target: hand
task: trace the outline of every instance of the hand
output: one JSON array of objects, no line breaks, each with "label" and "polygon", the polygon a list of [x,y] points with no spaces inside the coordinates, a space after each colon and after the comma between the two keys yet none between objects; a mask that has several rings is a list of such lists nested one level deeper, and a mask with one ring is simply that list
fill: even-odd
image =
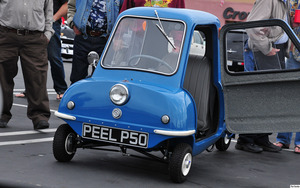
[{"label": "hand", "polygon": [[268,28],[263,28],[259,30],[259,34],[264,35],[269,35],[270,31],[270,28],[266,27]]},{"label": "hand", "polygon": [[276,55],[276,53],[280,51],[280,49],[272,48],[272,50],[266,55],[268,56],[272,56]]},{"label": "hand", "polygon": [[83,33],[75,26],[73,26],[73,30],[76,35],[81,35]]}]

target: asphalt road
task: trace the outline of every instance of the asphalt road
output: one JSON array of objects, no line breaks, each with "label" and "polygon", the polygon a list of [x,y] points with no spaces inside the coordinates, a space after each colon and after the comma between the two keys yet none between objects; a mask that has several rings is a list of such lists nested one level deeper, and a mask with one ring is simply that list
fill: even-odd
[{"label": "asphalt road", "polygon": [[[293,150],[284,150],[279,153],[264,152],[260,154],[256,154],[240,151],[234,149],[235,141],[234,139],[230,147],[226,152],[220,152],[216,150],[212,152],[205,152],[193,158],[193,165],[187,181],[182,184],[174,184],[169,179],[167,165],[160,162],[125,156],[118,152],[99,151],[84,149],[78,149],[76,154],[70,163],[61,163],[56,161],[53,156],[52,149],[52,141],[54,133],[57,127],[65,122],[52,115],[50,119],[50,128],[41,132],[34,131],[32,123],[26,116],[27,100],[22,98],[15,98],[12,110],[13,117],[9,123],[7,128],[0,129],[0,187],[8,187],[18,188],[25,187],[66,188],[127,187],[133,188],[148,187],[152,188],[165,187],[174,187],[221,188],[225,187],[238,188],[242,187],[249,188],[289,188],[293,185],[300,185],[299,172],[299,159],[300,155],[293,153]],[[59,103],[56,99],[56,95],[52,87],[52,81],[50,73],[48,83],[50,106],[52,112],[58,109]],[[21,70],[15,80],[16,83],[15,88],[16,93],[24,89],[23,80]],[[69,78],[71,63],[65,63],[66,75],[66,79],[69,83]],[[271,141],[275,141],[276,133],[270,136]],[[129,153],[139,155],[139,154],[129,151]]]}]

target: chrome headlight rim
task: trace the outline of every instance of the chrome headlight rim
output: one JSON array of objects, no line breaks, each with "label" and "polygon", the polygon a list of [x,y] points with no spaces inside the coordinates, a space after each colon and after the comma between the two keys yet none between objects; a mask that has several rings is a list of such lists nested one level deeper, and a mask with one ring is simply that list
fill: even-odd
[{"label": "chrome headlight rim", "polygon": [[125,85],[121,84],[115,84],[110,90],[110,91],[109,95],[112,102],[116,105],[122,105],[126,104],[129,98],[129,93],[128,89]]}]

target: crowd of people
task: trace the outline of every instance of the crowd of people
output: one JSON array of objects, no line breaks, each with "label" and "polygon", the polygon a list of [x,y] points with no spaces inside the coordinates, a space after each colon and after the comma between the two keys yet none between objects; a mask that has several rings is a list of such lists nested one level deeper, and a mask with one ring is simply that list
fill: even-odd
[{"label": "crowd of people", "polygon": [[[104,0],[46,0],[32,1],[22,4],[18,0],[0,1],[0,82],[2,86],[4,100],[3,109],[0,120],[0,127],[5,128],[12,117],[11,110],[13,99],[14,78],[18,71],[18,62],[20,58],[26,92],[22,93],[21,96],[26,95],[28,101],[27,116],[32,120],[34,129],[44,129],[49,127],[50,110],[46,85],[49,60],[55,90],[57,94],[57,100],[61,99],[68,86],[65,80],[65,75],[63,63],[61,56],[61,44],[60,39],[61,17],[66,16],[69,25],[74,31],[76,35],[74,39],[74,51],[70,78],[71,84],[85,78],[88,74],[88,67],[87,56],[90,51],[95,51],[101,55],[114,24],[120,12],[133,7],[148,6],[185,8],[184,0],[157,1],[153,0],[116,0],[112,1]],[[285,69],[291,65],[300,67],[300,59],[299,52],[295,49],[290,50],[290,44],[288,37],[282,29],[278,28],[274,31],[264,30],[259,31],[264,33],[269,32],[268,37],[257,37],[255,30],[246,30],[249,37],[246,46],[245,53],[249,60],[255,60],[255,64],[251,61],[245,62],[245,71],[273,69]],[[248,17],[248,21],[276,18],[291,22],[295,32],[299,34],[299,25],[293,22],[294,13],[298,6],[298,0],[256,0],[254,5]],[[288,148],[292,137],[292,133],[280,133],[277,137],[277,142],[273,144],[269,140],[269,134],[240,134],[236,145],[237,149],[258,153],[264,151],[278,152],[283,148]],[[300,133],[296,133],[295,152],[300,154]],[[274,57],[279,58],[279,64],[267,64],[264,62],[273,62]],[[291,56],[287,62],[284,61],[287,54]]]}]

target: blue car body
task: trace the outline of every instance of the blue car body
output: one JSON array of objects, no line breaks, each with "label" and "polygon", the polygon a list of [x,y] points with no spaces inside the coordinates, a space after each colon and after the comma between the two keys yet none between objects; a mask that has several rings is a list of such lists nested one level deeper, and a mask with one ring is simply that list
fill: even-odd
[{"label": "blue car body", "polygon": [[[189,172],[193,156],[197,155],[216,143],[217,149],[225,151],[229,146],[231,137],[226,129],[224,118],[224,100],[221,83],[219,33],[220,22],[216,16],[205,12],[185,9],[139,7],[126,10],[120,14],[96,68],[91,76],[71,85],[65,93],[60,103],[59,108],[55,115],[65,121],[67,125],[61,125],[56,132],[53,144],[53,151],[55,158],[59,161],[67,161],[71,160],[77,148],[92,148],[106,146],[113,146],[120,147],[122,152],[126,154],[126,149],[132,149],[148,156],[156,158],[149,152],[156,151],[161,151],[163,155],[162,161],[169,163],[171,179],[176,182],[183,182]],[[203,57],[203,47],[200,55],[190,54],[193,35],[196,30],[200,32],[205,39],[206,51]],[[120,105],[117,101],[124,97],[125,99]]]},{"label": "blue car body", "polygon": [[[82,136],[82,125],[84,122],[98,125],[104,125],[110,127],[140,131],[149,133],[149,141],[147,149],[155,148],[162,142],[169,139],[177,138],[187,141],[193,148],[193,155],[197,155],[208,147],[216,142],[225,131],[224,118],[222,110],[220,110],[219,123],[217,131],[210,137],[196,142],[195,134],[197,117],[195,101],[188,91],[183,88],[183,85],[187,63],[193,32],[196,26],[209,25],[214,33],[213,37],[215,55],[213,64],[214,68],[214,85],[221,91],[219,64],[219,59],[218,29],[220,25],[219,20],[215,16],[205,12],[183,9],[159,9],[159,17],[166,19],[171,19],[182,20],[186,25],[186,35],[178,69],[175,74],[168,76],[146,72],[131,70],[111,70],[102,68],[99,64],[92,77],[78,82],[72,85],[65,94],[60,103],[58,112],[64,114],[76,117],[76,121],[72,120],[64,119],[78,135]],[[128,103],[122,106],[118,106],[112,103],[109,97],[109,92],[112,86],[121,83],[127,86],[131,94]],[[133,8],[119,15],[119,19],[129,15],[148,17],[155,17],[153,8]],[[114,108],[121,108],[123,115],[121,119],[114,119],[111,114]],[[161,116],[167,113],[170,117],[170,123],[166,125],[161,122]],[[223,99],[222,92],[218,92],[220,109],[223,109]],[[75,101],[75,109],[69,110],[67,106],[68,101]],[[155,130],[170,131],[165,135],[155,133]],[[187,136],[181,136],[190,131]],[[171,136],[173,132],[176,136]]]}]

